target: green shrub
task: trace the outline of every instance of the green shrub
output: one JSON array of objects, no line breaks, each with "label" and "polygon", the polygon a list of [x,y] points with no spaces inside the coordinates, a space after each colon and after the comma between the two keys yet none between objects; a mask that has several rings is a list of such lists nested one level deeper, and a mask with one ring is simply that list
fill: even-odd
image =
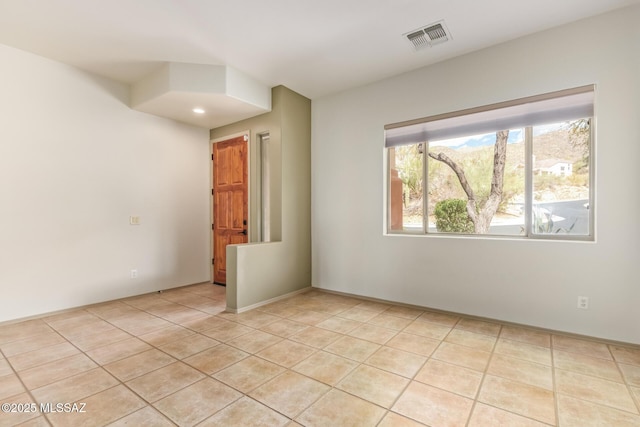
[{"label": "green shrub", "polygon": [[434,213],[436,218],[436,227],[439,232],[474,233],[474,226],[467,213],[465,200],[457,199],[447,199],[441,201],[436,204]]}]

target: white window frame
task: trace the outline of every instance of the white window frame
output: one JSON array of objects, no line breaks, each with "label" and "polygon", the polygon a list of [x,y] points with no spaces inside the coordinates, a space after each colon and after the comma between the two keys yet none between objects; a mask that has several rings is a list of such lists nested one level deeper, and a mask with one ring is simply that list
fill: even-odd
[{"label": "white window frame", "polygon": [[[450,113],[386,125],[384,154],[385,164],[385,235],[398,235],[454,237],[495,238],[576,241],[595,241],[595,126],[595,84],[579,87]],[[474,234],[429,232],[428,225],[428,150],[428,139],[430,134],[439,135],[441,140],[443,135],[463,136],[514,128],[524,129],[525,139],[525,194],[524,223],[525,231],[523,235]],[[578,235],[553,233],[544,234],[534,233],[532,228],[533,202],[533,127],[537,125],[575,119],[586,118],[590,119],[589,156],[589,233]],[[422,154],[423,170],[423,224],[421,230],[391,230],[390,161],[389,150],[395,146],[425,144]],[[566,110],[557,100],[576,99],[573,106],[569,105]],[[500,110],[515,112],[513,117],[504,119],[500,117]],[[489,118],[476,128],[473,122],[474,117]],[[554,105],[559,112],[558,119],[554,119]],[[590,97],[589,105],[578,105]],[[455,127],[456,123],[460,123],[463,130],[458,131]],[[540,108],[528,108],[537,104]],[[545,110],[543,106],[550,106],[550,110]]]}]

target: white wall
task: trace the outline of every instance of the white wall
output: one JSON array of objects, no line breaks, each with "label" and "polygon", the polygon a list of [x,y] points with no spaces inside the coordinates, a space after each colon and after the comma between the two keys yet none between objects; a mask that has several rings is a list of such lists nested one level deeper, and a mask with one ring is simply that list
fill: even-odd
[{"label": "white wall", "polygon": [[[131,110],[128,106],[128,87],[35,55],[0,45],[0,223],[0,321],[28,316],[76,306],[209,280],[209,162],[208,131]],[[141,226],[129,226],[129,215],[140,215]],[[138,268],[140,278],[132,280],[129,271]]]},{"label": "white wall", "polygon": [[[640,25],[640,7],[636,6],[536,34],[353,90],[314,100],[312,106],[312,282],[316,287],[627,342],[640,343],[640,228],[637,223],[640,211],[640,166]],[[384,192],[383,125],[587,84],[597,83],[596,201],[596,243],[556,242],[472,238],[383,236]],[[590,309],[579,311],[576,307],[578,295],[590,296]]]}]

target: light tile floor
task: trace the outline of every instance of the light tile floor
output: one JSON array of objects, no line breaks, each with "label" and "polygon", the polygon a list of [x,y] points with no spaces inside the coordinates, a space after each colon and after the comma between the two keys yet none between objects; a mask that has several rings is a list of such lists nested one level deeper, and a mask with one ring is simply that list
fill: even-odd
[{"label": "light tile floor", "polygon": [[[0,412],[0,426],[22,425],[27,426],[171,426],[435,426],[640,426],[640,347],[618,345],[425,310],[359,299],[314,290],[241,314],[225,313],[225,288],[209,284],[201,284],[160,293],[119,300],[38,319],[0,326],[0,402],[21,413]],[[40,404],[74,403],[86,412],[41,411]]]}]

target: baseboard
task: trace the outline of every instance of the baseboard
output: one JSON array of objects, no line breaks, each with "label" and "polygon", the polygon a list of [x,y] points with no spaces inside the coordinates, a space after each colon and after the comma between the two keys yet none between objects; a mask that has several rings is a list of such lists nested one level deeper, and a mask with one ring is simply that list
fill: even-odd
[{"label": "baseboard", "polygon": [[36,320],[61,314],[78,310],[83,310],[89,308],[96,307],[108,303],[121,301],[146,295],[159,294],[173,290],[204,284],[211,284],[210,280],[209,281],[201,282],[183,285],[179,285],[175,287],[151,291],[140,294],[136,294],[128,296],[96,302],[45,312],[8,320],[0,321],[0,326],[4,326],[31,320]]},{"label": "baseboard", "polygon": [[245,307],[237,309],[226,307],[225,311],[230,313],[239,314],[259,307],[279,301],[285,299],[289,298],[298,294],[305,293],[311,290],[313,288],[310,286],[276,297]]},{"label": "baseboard", "polygon": [[492,318],[462,313],[444,310],[426,306],[417,305],[371,297],[345,292],[311,286],[311,290],[322,292],[374,302],[388,304],[421,310],[425,310],[459,317],[495,323],[499,323],[504,325],[528,329],[551,334],[566,336],[572,338],[603,343],[611,345],[616,345],[640,349],[640,344],[586,335],[565,331],[547,328],[531,325]]}]

